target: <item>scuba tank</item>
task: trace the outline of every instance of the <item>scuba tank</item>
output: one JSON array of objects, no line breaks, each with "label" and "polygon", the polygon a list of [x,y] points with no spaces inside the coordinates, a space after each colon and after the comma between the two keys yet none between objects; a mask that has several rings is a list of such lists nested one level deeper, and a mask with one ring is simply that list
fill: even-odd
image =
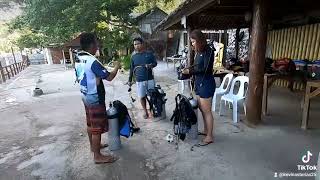
[{"label": "scuba tank", "polygon": [[[193,140],[196,140],[198,137],[198,123],[192,125],[190,130],[188,134],[188,137]],[[198,103],[196,99],[192,97],[188,99],[190,100],[189,101],[192,107],[194,112],[196,115],[197,118],[198,116]]]},{"label": "scuba tank", "polygon": [[109,124],[108,139],[109,149],[112,151],[117,150],[121,148],[121,143],[119,129],[119,124],[118,115],[119,115],[117,110],[110,102],[109,107],[109,108],[107,111],[108,122]]},{"label": "scuba tank", "polygon": [[162,89],[161,89],[159,85],[159,93],[161,94],[162,100],[162,107],[161,118],[159,119],[166,119],[166,105],[165,107],[166,102],[165,95],[166,95]]}]

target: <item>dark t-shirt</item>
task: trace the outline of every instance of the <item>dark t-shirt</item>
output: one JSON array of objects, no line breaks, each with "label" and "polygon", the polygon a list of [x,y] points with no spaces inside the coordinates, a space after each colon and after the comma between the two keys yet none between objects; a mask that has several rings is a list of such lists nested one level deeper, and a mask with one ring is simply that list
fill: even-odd
[{"label": "dark t-shirt", "polygon": [[194,68],[194,69],[191,70],[191,74],[195,75],[196,79],[201,78],[204,76],[212,76],[213,72],[214,56],[214,50],[212,49],[208,46],[206,46],[205,50],[202,52],[200,52],[196,53],[194,63],[196,64]]},{"label": "dark t-shirt", "polygon": [[154,53],[143,51],[145,52],[141,52],[133,54],[131,58],[130,72],[129,81],[130,83],[132,80],[132,76],[135,75],[136,81],[139,82],[150,80],[154,79],[152,72],[152,69],[148,69],[144,67],[138,67],[140,66],[144,66],[147,64],[152,64],[154,68],[157,64],[155,57],[153,54]]}]

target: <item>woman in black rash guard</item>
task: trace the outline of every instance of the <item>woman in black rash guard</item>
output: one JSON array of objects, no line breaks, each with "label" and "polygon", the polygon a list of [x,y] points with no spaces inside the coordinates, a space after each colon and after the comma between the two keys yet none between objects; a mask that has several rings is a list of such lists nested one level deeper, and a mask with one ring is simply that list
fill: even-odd
[{"label": "woman in black rash guard", "polygon": [[212,98],[214,94],[216,86],[213,74],[214,50],[207,45],[206,39],[203,33],[199,30],[195,30],[191,33],[190,40],[195,52],[194,68],[187,68],[182,71],[183,74],[189,74],[194,76],[195,82],[195,91],[199,105],[200,110],[202,114],[204,122],[204,131],[199,133],[199,135],[204,135],[205,137],[199,145],[204,146],[213,143],[214,139],[213,138],[213,116],[211,108],[212,106]]}]

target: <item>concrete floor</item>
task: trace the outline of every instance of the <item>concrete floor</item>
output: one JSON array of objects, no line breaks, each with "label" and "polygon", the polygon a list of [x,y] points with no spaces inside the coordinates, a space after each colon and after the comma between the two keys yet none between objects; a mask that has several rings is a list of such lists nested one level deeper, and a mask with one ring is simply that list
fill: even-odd
[{"label": "concrete floor", "polygon": [[[106,100],[108,102],[117,98],[126,104],[141,128],[141,132],[128,139],[122,138],[123,149],[112,153],[107,148],[103,149],[103,153],[111,153],[121,158],[115,164],[95,165],[88,147],[89,143],[86,134],[84,110],[81,100],[78,85],[73,82],[73,70],[65,70],[60,66],[39,65],[29,67],[13,80],[0,85],[0,180],[21,179],[92,179],[128,180],[159,179],[163,180],[180,179],[187,180],[191,179],[246,180],[266,180],[275,179],[275,173],[286,172],[315,172],[313,171],[298,171],[297,165],[303,165],[301,158],[309,150],[313,155],[308,165],[316,165],[320,150],[319,143],[320,132],[319,128],[320,102],[319,97],[312,101],[311,106],[310,121],[312,126],[318,128],[306,131],[300,130],[301,111],[299,102],[301,95],[297,93],[288,93],[288,89],[272,88],[269,95],[269,115],[264,118],[264,123],[256,128],[249,128],[241,122],[233,125],[231,118],[231,111],[221,117],[215,114],[215,143],[208,146],[191,150],[191,146],[198,142],[189,140],[179,142],[179,149],[177,150],[175,144],[165,141],[165,136],[172,131],[173,124],[168,120],[143,120],[139,103],[131,103],[125,82],[127,81],[127,74],[120,74],[114,81],[105,83],[107,93]],[[177,92],[177,83],[172,65],[168,69],[164,63],[160,63],[155,70],[156,79],[167,94],[168,100],[166,108],[169,120],[174,108],[174,97]],[[36,86],[43,89],[44,95],[37,97],[32,97],[31,92]],[[315,179],[306,177],[290,178],[281,179]],[[102,139],[107,142],[107,135]]]}]

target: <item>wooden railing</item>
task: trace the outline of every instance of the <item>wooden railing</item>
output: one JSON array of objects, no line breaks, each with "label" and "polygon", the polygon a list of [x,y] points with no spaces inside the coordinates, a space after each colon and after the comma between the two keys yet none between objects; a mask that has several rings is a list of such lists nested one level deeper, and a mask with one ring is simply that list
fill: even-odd
[{"label": "wooden railing", "polygon": [[13,78],[13,77],[26,68],[29,64],[28,65],[27,61],[21,61],[23,62],[16,63],[6,66],[2,67],[1,62],[0,63],[0,83],[2,83],[6,82],[6,80]]}]

